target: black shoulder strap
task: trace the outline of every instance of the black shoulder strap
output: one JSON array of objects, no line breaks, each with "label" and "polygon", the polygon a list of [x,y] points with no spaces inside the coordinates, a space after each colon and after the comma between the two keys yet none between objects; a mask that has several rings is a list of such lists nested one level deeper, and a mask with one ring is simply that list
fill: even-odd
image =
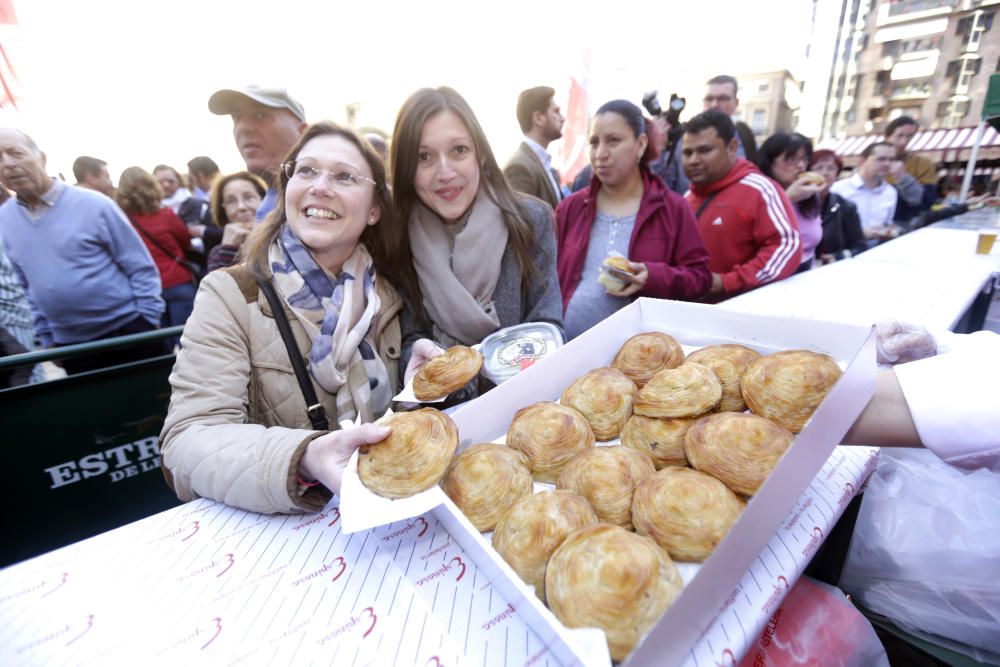
[{"label": "black shoulder strap", "polygon": [[183,268],[187,268],[182,262],[181,258],[173,255],[138,223],[134,221],[132,221],[133,226],[146,238],[155,246],[176,263],[182,266]]},{"label": "black shoulder strap", "polygon": [[698,220],[703,212],[717,195],[718,191],[713,193],[706,197],[702,204],[697,211],[695,215],[696,220]]},{"label": "black shoulder strap", "polygon": [[300,354],[282,305],[279,300],[270,281],[258,278],[257,281],[269,304],[283,341],[286,347],[293,370],[307,406],[307,415],[314,429],[319,430],[330,430],[329,422],[323,406],[319,401]]}]

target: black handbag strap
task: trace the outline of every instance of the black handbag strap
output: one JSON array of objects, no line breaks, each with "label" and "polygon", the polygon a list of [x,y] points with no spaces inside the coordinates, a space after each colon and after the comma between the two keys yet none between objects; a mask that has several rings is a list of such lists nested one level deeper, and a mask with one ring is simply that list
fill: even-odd
[{"label": "black handbag strap", "polygon": [[184,269],[189,270],[189,268],[179,256],[175,256],[161,244],[139,224],[133,220],[132,223],[135,228],[147,239],[167,256]]},{"label": "black handbag strap", "polygon": [[264,294],[269,304],[276,322],[282,339],[285,345],[299,386],[307,406],[307,416],[314,429],[323,431],[330,430],[329,421],[324,408],[317,396],[304,364],[301,354],[296,343],[282,305],[270,281],[258,278],[257,281],[260,289]]}]

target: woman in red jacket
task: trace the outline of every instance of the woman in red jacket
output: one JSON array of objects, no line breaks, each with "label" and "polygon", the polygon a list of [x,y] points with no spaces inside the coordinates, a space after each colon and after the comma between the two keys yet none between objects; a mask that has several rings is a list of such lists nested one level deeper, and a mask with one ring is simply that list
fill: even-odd
[{"label": "woman in red jacket", "polygon": [[171,209],[160,207],[164,192],[152,175],[139,167],[129,167],[121,175],[116,196],[117,202],[130,220],[148,249],[160,273],[165,305],[161,326],[167,327],[184,324],[192,311],[195,291],[191,272],[181,263],[184,259],[184,250],[190,247],[191,237],[186,225]]},{"label": "woman in red jacket", "polygon": [[[687,300],[695,300],[705,294],[711,283],[707,252],[698,233],[694,216],[687,203],[648,170],[648,162],[655,158],[643,114],[637,106],[625,100],[613,100],[600,107],[591,123],[590,158],[594,173],[590,185],[562,201],[556,210],[558,252],[557,269],[563,297],[564,321],[567,338],[573,338],[629,303],[637,296]],[[624,286],[600,282],[603,260],[616,254],[627,258],[628,275],[616,273]]]}]

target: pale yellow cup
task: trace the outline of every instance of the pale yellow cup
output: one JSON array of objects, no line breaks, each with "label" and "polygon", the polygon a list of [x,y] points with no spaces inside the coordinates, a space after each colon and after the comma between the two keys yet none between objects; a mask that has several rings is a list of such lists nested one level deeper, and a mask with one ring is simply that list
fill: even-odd
[{"label": "pale yellow cup", "polygon": [[977,254],[986,255],[990,253],[998,234],[998,228],[988,228],[986,229],[980,229],[979,232],[976,250]]}]

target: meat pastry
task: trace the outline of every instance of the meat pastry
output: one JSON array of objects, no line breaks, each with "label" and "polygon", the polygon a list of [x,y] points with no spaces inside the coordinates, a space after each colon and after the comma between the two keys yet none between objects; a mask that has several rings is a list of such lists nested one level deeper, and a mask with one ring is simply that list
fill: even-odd
[{"label": "meat pastry", "polygon": [[717,413],[698,420],[687,433],[685,439],[685,450],[688,460],[694,468],[718,478],[734,491],[746,496],[753,495],[771,472],[794,439],[794,435],[786,429],[762,417],[744,413]]},{"label": "meat pastry", "polygon": [[515,415],[508,431],[506,445],[524,453],[528,458],[534,479],[539,482],[554,483],[562,467],[577,453],[595,445],[595,438],[587,419],[575,409],[550,402],[539,402],[521,409]]},{"label": "meat pastry", "polygon": [[586,498],[590,503],[600,521],[632,530],[631,510],[632,498],[636,486],[656,471],[650,458],[641,452],[621,446],[589,448],[578,454],[563,467],[557,481],[557,489],[570,490]]},{"label": "meat pastry", "polygon": [[767,418],[796,433],[802,430],[816,408],[843,373],[835,360],[828,355],[804,350],[790,350],[763,356],[752,364],[744,375],[742,382],[742,392],[747,405],[753,413]]},{"label": "meat pastry", "polygon": [[676,560],[702,562],[725,536],[744,508],[746,504],[723,483],[710,475],[688,468],[673,468],[662,469],[638,486],[633,501],[633,522],[638,533],[650,536]]},{"label": "meat pastry", "polygon": [[463,387],[478,375],[483,362],[482,355],[472,348],[463,346],[454,346],[426,363],[418,372],[413,380],[413,389],[415,397],[422,401],[439,399]]},{"label": "meat pastry", "polygon": [[597,440],[607,441],[618,437],[624,424],[632,414],[633,402],[637,389],[634,383],[620,371],[616,369],[604,367],[592,370],[574,381],[562,394],[561,404],[575,409],[587,418]]},{"label": "meat pastry", "polygon": [[392,428],[390,435],[384,440],[373,445],[362,446],[359,451],[358,468],[359,477],[366,487],[378,495],[389,498],[401,498],[410,496],[430,488],[439,482],[454,455],[459,441],[457,428],[448,415],[431,408],[425,408],[416,411],[395,413],[377,422]]},{"label": "meat pastry", "polygon": [[568,535],[582,528],[599,523],[597,517],[585,498],[569,491],[556,490],[541,492],[523,497],[516,501],[498,523],[492,537],[492,546],[522,579],[526,583],[534,587],[537,596],[544,601],[545,570],[550,556]]},{"label": "meat pastry", "polygon": [[504,445],[486,443],[471,445],[453,459],[444,476],[442,487],[445,492],[480,532],[491,531],[508,508],[519,498],[532,493],[533,483],[528,460],[525,455]]},{"label": "meat pastry", "polygon": [[709,367],[718,377],[722,385],[723,391],[722,398],[717,410],[724,411],[742,412],[747,408],[741,392],[741,380],[749,365],[762,356],[758,352],[744,346],[735,344],[720,344],[706,347],[691,353],[687,358],[688,362],[700,363]]},{"label": "meat pastry", "polygon": [[599,627],[605,632],[611,657],[619,662],[627,656],[682,591],[683,584],[676,567],[665,551],[651,539],[608,524],[599,524],[579,530],[568,537],[551,557],[545,577],[545,589],[549,606],[558,619],[568,627]]},{"label": "meat pastry", "polygon": [[662,332],[649,332],[633,336],[624,343],[612,361],[611,367],[620,370],[641,389],[653,375],[664,369],[679,367],[684,361],[684,354],[681,346],[674,337]]},{"label": "meat pastry", "polygon": [[714,409],[720,402],[722,395],[722,385],[715,373],[706,366],[695,363],[686,363],[676,368],[660,371],[640,390],[634,403],[634,413],[645,416],[661,418],[694,417]]},{"label": "meat pastry", "polygon": [[697,418],[666,418],[662,419],[633,415],[626,423],[621,433],[621,444],[629,448],[643,452],[649,456],[657,470],[670,466],[687,466],[688,464],[684,450],[684,435]]}]

